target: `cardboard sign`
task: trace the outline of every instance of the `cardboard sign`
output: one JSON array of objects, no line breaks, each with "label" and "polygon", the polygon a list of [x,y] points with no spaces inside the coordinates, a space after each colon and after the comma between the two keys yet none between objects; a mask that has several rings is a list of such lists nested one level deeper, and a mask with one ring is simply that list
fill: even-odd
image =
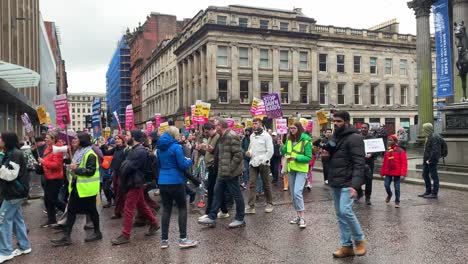
[{"label": "cardboard sign", "polygon": [[280,101],[279,97],[277,93],[271,93],[273,94],[268,94],[264,96],[263,95],[263,100],[267,117],[270,118],[281,118],[283,115]]},{"label": "cardboard sign", "polygon": [[253,119],[250,118],[246,120],[246,127],[252,127],[253,125]]},{"label": "cardboard sign", "polygon": [[384,143],[382,138],[378,138],[374,139],[368,139],[364,140],[365,150],[366,153],[383,152],[385,152],[385,148]]},{"label": "cardboard sign", "polygon": [[285,119],[276,119],[276,132],[279,134],[287,134],[288,132],[288,127],[287,120]]},{"label": "cardboard sign", "polygon": [[292,117],[293,118],[289,118],[288,121],[288,127],[290,127],[294,125],[294,123],[298,120],[296,118]]},{"label": "cardboard sign", "polygon": [[39,123],[42,124],[46,124],[47,122],[47,118],[46,109],[45,105],[39,105],[36,109],[37,114],[39,119]]},{"label": "cardboard sign", "polygon": [[55,96],[54,101],[54,105],[56,113],[57,125],[57,126],[62,128],[65,129],[66,125],[70,124],[70,116],[68,100],[66,96],[66,94],[63,94]]},{"label": "cardboard sign", "polygon": [[134,121],[134,115],[133,111],[132,104],[128,105],[127,105],[126,109],[125,120],[125,127],[126,131],[130,131],[132,129]]},{"label": "cardboard sign", "polygon": [[169,126],[169,123],[168,122],[164,122],[160,124],[159,129],[160,134],[166,133],[165,132]]},{"label": "cardboard sign", "polygon": [[111,131],[110,127],[105,127],[107,128],[103,129],[103,136],[106,140],[107,139],[110,137]]},{"label": "cardboard sign", "polygon": [[21,115],[22,122],[26,132],[28,134],[32,132],[33,132],[33,127],[28,115],[26,114],[28,113],[25,113]]},{"label": "cardboard sign", "polygon": [[312,132],[314,127],[314,121],[310,120],[308,122],[307,128],[306,130],[310,132]]},{"label": "cardboard sign", "polygon": [[318,121],[320,125],[328,123],[328,118],[327,120],[326,113],[323,111],[317,111],[316,113],[318,120]]}]

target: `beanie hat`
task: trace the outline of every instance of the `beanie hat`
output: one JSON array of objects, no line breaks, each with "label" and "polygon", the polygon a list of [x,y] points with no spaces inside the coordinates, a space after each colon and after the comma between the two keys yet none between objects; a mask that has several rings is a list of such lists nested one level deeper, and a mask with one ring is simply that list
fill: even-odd
[{"label": "beanie hat", "polygon": [[394,142],[398,142],[398,138],[397,135],[393,134],[388,137],[390,139],[391,138]]},{"label": "beanie hat", "polygon": [[430,123],[427,123],[423,124],[422,132],[424,136],[427,136],[425,137],[432,135],[434,131],[433,125]]},{"label": "beanie hat", "polygon": [[124,143],[126,140],[126,139],[125,135],[121,134],[118,134],[117,137],[120,138]]},{"label": "beanie hat", "polygon": [[138,142],[142,143],[144,141],[145,135],[141,130],[131,130],[130,132],[133,139]]}]

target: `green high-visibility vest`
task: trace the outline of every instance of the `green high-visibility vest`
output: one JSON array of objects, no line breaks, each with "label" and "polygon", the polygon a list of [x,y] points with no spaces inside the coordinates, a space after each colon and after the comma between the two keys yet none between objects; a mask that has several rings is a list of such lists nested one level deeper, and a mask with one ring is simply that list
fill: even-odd
[{"label": "green high-visibility vest", "polygon": [[[292,144],[292,140],[288,140],[286,144],[286,151],[285,155],[291,157],[296,157],[300,155],[304,155],[305,147],[309,142],[308,140],[302,140],[297,143],[293,148]],[[309,169],[309,165],[308,163],[298,162],[295,160],[289,160],[287,163],[287,171],[305,172],[307,173]]]},{"label": "green high-visibility vest", "polygon": [[[79,198],[82,198],[94,196],[98,194],[100,189],[100,177],[99,170],[98,157],[91,148],[85,155],[83,159],[79,165],[79,168],[83,168],[86,167],[87,160],[90,155],[94,155],[96,160],[96,170],[93,176],[86,176],[76,175],[76,186]],[[69,192],[72,193],[72,179],[69,182]]]}]

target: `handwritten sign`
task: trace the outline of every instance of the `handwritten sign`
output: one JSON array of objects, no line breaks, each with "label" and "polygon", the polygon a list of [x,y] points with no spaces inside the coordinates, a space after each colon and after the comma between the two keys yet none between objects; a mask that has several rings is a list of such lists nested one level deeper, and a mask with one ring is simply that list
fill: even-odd
[{"label": "handwritten sign", "polygon": [[26,132],[28,134],[32,132],[33,132],[33,127],[29,117],[27,114],[28,113],[23,113],[25,114],[21,115],[22,122]]},{"label": "handwritten sign", "polygon": [[320,125],[328,123],[328,118],[327,120],[326,113],[323,111],[317,111],[316,113],[318,120],[318,121]]},{"label": "handwritten sign", "polygon": [[365,150],[366,153],[385,152],[385,148],[384,143],[382,138],[377,138],[375,139],[368,139],[364,140]]},{"label": "handwritten sign", "polygon": [[45,105],[39,105],[36,109],[37,114],[39,119],[39,123],[42,124],[46,124],[47,122],[47,118],[46,109]]},{"label": "handwritten sign", "polygon": [[263,96],[263,100],[267,117],[270,118],[279,118],[283,116],[281,105],[279,97],[277,93],[271,93],[273,94],[268,94]]},{"label": "handwritten sign", "polygon": [[288,127],[287,120],[285,119],[276,119],[276,130],[278,134],[287,134],[288,132]]}]

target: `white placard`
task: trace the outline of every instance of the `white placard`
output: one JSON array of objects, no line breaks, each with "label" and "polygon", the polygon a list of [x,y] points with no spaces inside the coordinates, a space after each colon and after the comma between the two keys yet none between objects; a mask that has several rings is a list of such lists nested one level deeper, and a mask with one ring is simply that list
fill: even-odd
[{"label": "white placard", "polygon": [[276,132],[279,134],[287,134],[288,132],[287,120],[285,119],[276,119]]},{"label": "white placard", "polygon": [[375,139],[368,139],[364,140],[365,147],[365,151],[366,153],[385,152],[385,146],[382,138],[377,138]]}]

